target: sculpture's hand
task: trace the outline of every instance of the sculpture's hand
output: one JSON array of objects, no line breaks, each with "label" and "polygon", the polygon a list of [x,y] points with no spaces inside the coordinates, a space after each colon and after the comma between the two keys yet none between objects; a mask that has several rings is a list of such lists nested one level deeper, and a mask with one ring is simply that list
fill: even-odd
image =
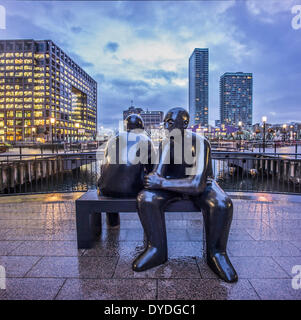
[{"label": "sculpture's hand", "polygon": [[162,177],[161,177],[156,173],[152,173],[146,176],[145,175],[144,181],[144,185],[146,189],[161,189],[161,185]]}]

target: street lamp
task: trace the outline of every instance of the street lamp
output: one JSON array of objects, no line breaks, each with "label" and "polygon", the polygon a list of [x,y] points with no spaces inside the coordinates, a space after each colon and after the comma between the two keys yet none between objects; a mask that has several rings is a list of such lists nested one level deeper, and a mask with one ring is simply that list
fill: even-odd
[{"label": "street lamp", "polygon": [[282,128],[283,126],[284,136],[284,143],[286,140],[286,126],[288,125],[284,124],[283,124]]},{"label": "street lamp", "polygon": [[290,129],[290,140],[293,140],[294,131],[294,127],[292,124],[290,127],[291,131]]},{"label": "street lamp", "polygon": [[239,136],[239,147],[241,150],[242,145],[241,147],[241,138],[242,130],[241,132],[242,128],[242,121],[239,121],[238,124],[239,128],[238,132]]},{"label": "street lamp", "polygon": [[53,145],[53,140],[54,130],[53,130],[55,122],[56,122],[56,119],[52,117],[53,118],[50,118],[51,127],[51,131],[52,145],[52,152],[54,152]]},{"label": "street lamp", "polygon": [[266,127],[267,117],[265,116],[262,117],[263,127],[263,151],[265,154],[265,135]]}]

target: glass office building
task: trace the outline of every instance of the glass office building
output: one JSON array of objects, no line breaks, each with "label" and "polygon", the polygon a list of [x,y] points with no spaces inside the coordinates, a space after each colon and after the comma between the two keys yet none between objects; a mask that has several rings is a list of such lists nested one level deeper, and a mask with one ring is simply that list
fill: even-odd
[{"label": "glass office building", "polygon": [[50,40],[0,40],[0,141],[36,141],[40,139],[44,141],[51,141],[62,140],[67,141],[91,139],[96,136],[97,116],[97,83],[61,49]]},{"label": "glass office building", "polygon": [[220,119],[222,124],[225,124],[237,126],[240,121],[243,125],[250,126],[252,125],[252,113],[253,109],[252,105],[253,87],[253,77],[252,73],[245,73],[241,72],[231,73],[227,72],[221,76],[220,81]]},{"label": "glass office building", "polygon": [[208,69],[209,52],[208,48],[203,49],[195,48],[192,54],[189,59],[189,103],[190,125],[195,125],[208,126],[208,81],[209,67]]}]

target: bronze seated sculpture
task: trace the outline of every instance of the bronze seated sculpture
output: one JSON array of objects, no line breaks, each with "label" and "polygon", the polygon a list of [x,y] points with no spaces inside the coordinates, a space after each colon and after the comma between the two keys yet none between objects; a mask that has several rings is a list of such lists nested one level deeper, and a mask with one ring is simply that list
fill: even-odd
[{"label": "bronze seated sculpture", "polygon": [[[231,200],[212,178],[211,150],[209,142],[203,137],[188,130],[189,116],[188,112],[182,108],[174,108],[168,111],[164,119],[164,127],[169,133],[173,132],[173,136],[162,143],[159,162],[151,173],[145,177],[144,188],[137,196],[138,213],[146,236],[147,242],[145,250],[134,260],[132,267],[134,271],[143,271],[167,262],[168,255],[164,210],[170,202],[185,198],[191,199],[203,214],[206,236],[206,256],[209,267],[222,279],[227,282],[235,282],[238,278],[237,274],[230,261],[226,249],[233,213],[233,205]],[[193,157],[193,162],[186,163],[187,153]]]},{"label": "bronze seated sculpture", "polygon": [[[142,118],[136,114],[130,114],[125,121],[126,132],[120,132],[110,139],[107,144],[104,156],[104,163],[101,167],[101,174],[98,183],[98,190],[99,194],[110,197],[127,198],[136,197],[143,188],[143,184],[144,176],[152,171],[153,167],[151,158],[155,153],[153,145],[150,139],[146,134],[144,130],[144,124]],[[114,227],[120,224],[119,212],[107,212],[106,215],[108,225]],[[146,152],[140,152],[141,145],[147,146]]]},{"label": "bronze seated sculpture", "polygon": [[[213,179],[210,143],[204,138],[186,129],[189,122],[189,115],[184,108],[174,108],[168,111],[164,119],[164,126],[169,135],[160,146],[160,156],[155,166],[153,166],[155,153],[151,140],[143,131],[143,122],[139,115],[130,115],[126,120],[127,132],[119,133],[108,142],[105,154],[105,162],[101,170],[101,176],[99,182],[99,192],[105,196],[116,197],[137,197],[137,207],[139,216],[146,238],[146,248],[134,261],[132,267],[134,271],[143,271],[167,262],[168,256],[167,241],[164,211],[170,202],[183,199],[190,199],[203,214],[206,236],[206,256],[209,267],[223,280],[229,282],[235,282],[238,278],[227,254],[226,247],[232,219],[233,209],[232,201]],[[107,214],[107,220],[110,225],[119,225],[119,214],[111,212]],[[133,139],[127,139],[131,133]],[[143,143],[137,144],[137,140]]]}]

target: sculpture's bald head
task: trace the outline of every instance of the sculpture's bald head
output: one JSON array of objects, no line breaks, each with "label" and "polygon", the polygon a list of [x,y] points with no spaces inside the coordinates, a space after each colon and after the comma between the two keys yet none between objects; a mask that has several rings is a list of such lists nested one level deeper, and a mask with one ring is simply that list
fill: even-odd
[{"label": "sculpture's bald head", "polygon": [[141,117],[137,114],[130,114],[125,120],[125,122],[126,130],[129,131],[137,129],[144,129],[144,123]]},{"label": "sculpture's bald head", "polygon": [[189,123],[189,113],[183,108],[177,107],[179,108],[173,108],[168,111],[165,116],[164,121],[164,128],[170,131],[174,129],[178,129],[183,130],[187,128]]}]

